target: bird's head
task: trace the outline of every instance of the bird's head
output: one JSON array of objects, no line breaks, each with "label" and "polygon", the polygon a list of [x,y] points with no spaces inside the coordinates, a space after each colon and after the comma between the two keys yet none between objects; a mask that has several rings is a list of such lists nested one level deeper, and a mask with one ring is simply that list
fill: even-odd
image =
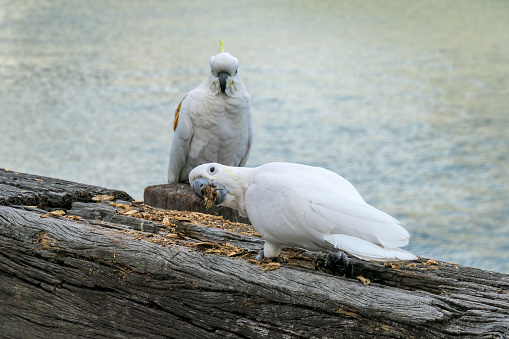
[{"label": "bird's head", "polygon": [[223,166],[217,163],[211,163],[198,166],[191,171],[189,175],[189,182],[195,194],[201,198],[210,200],[213,196],[213,203],[217,205],[221,204],[227,196],[228,192],[227,188],[225,184],[228,180],[228,174],[223,170]]},{"label": "bird's head", "polygon": [[223,47],[221,40],[221,53],[211,57],[209,61],[211,69],[211,74],[213,78],[213,88],[215,88],[217,92],[221,91],[222,93],[229,94],[235,87],[235,81],[237,77],[238,68],[239,64],[238,59],[232,56],[231,54],[224,52]]},{"label": "bird's head", "polygon": [[241,216],[247,216],[245,201],[245,194],[250,184],[251,175],[253,168],[227,166],[216,163],[208,163],[196,167],[189,173],[189,181],[192,188],[196,195],[203,199],[206,199],[206,204],[222,205],[228,207],[238,210]]}]

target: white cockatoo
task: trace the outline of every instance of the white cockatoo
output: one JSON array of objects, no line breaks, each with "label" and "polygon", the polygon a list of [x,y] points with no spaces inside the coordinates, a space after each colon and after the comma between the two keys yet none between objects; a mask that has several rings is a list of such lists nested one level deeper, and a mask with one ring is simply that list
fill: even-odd
[{"label": "white cockatoo", "polygon": [[249,218],[254,228],[265,240],[263,252],[264,257],[273,258],[278,256],[283,246],[301,247],[310,250],[341,250],[364,260],[389,261],[414,260],[416,256],[399,248],[408,244],[410,235],[396,219],[366,203],[351,183],[339,175],[323,168],[290,163],[274,162],[251,168],[230,167],[215,163],[201,165],[190,171],[189,180],[194,192],[203,199],[207,192],[207,187],[214,192],[215,203],[238,210],[240,214]]},{"label": "white cockatoo", "polygon": [[211,72],[206,80],[187,94],[178,106],[175,112],[174,125],[174,134],[171,146],[168,173],[168,183],[187,182],[190,170],[203,163],[216,162],[233,166],[242,166],[246,163],[251,146],[253,133],[250,109],[250,97],[244,84],[238,74],[239,60],[230,54],[224,52],[223,45],[220,39],[221,47],[221,53],[211,57],[209,61]]}]

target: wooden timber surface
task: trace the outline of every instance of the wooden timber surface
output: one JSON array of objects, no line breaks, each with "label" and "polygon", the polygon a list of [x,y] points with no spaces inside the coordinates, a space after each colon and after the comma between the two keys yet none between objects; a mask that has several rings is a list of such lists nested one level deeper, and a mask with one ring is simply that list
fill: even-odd
[{"label": "wooden timber surface", "polygon": [[[250,226],[199,213],[157,209],[132,199],[124,192],[0,169],[0,338],[344,338],[456,338],[460,337],[505,338],[509,337],[509,275],[452,264],[425,258],[401,264],[381,264],[352,259],[353,267],[346,277],[333,276],[322,268],[324,254],[288,248],[283,252],[280,263],[258,263],[254,259],[263,242]],[[182,188],[174,187],[182,196]]]}]

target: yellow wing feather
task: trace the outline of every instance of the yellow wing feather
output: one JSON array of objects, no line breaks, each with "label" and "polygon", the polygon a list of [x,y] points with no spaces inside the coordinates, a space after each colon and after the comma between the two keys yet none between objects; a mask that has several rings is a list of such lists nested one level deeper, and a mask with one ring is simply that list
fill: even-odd
[{"label": "yellow wing feather", "polygon": [[182,103],[186,97],[186,95],[181,101],[178,106],[176,110],[175,111],[174,124],[173,129],[176,130],[177,124],[178,126],[179,115]]}]

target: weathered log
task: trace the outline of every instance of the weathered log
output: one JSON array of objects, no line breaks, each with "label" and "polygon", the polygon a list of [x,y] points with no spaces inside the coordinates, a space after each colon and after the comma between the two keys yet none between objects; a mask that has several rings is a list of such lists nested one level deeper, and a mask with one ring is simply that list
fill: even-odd
[{"label": "weathered log", "polygon": [[127,193],[117,190],[106,189],[101,187],[77,183],[63,180],[0,169],[0,205],[24,205],[37,206],[41,208],[70,208],[72,203],[77,201],[86,202],[91,202],[92,197],[100,195],[111,195],[117,200],[133,201],[133,200]]},{"label": "weathered log", "polygon": [[[424,259],[398,265],[371,263],[352,258],[353,268],[346,278],[326,273],[322,266],[323,254],[290,249],[284,250],[280,267],[257,264],[252,260],[263,242],[250,232],[232,232],[187,221],[182,213],[152,210],[143,205],[119,201],[111,202],[74,201],[68,206],[67,200],[61,200],[62,205],[36,207],[7,204],[0,207],[0,337],[58,337],[175,337],[286,338],[295,337],[338,338],[369,337],[450,338],[459,336],[470,337],[505,338],[509,332],[509,275]],[[67,214],[52,213],[53,217],[47,212],[56,208],[66,209]],[[362,284],[358,275],[371,280],[368,285]],[[0,185],[8,185],[0,171]],[[49,190],[37,193],[42,201]],[[163,221],[148,220],[154,213]],[[86,185],[75,184],[87,192]]]},{"label": "weathered log", "polygon": [[248,219],[239,215],[237,211],[227,207],[219,206],[214,206],[209,209],[205,207],[204,201],[197,197],[193,192],[191,188],[188,184],[163,184],[163,185],[147,186],[144,191],[144,202],[148,205],[159,208],[166,209],[198,212],[221,216],[228,220],[235,222],[250,223]]}]

